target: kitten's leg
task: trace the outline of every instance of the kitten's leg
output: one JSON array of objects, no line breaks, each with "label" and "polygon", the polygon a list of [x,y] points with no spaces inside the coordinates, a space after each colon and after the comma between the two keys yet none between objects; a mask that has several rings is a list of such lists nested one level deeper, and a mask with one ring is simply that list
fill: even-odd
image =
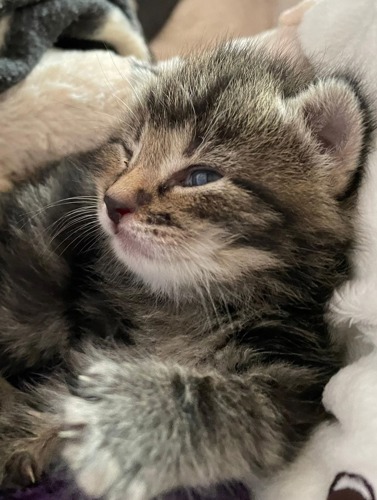
[{"label": "kitten's leg", "polygon": [[52,460],[59,455],[60,441],[58,434],[58,422],[56,416],[49,412],[40,412],[29,404],[30,396],[16,389],[4,380],[0,378],[0,487],[8,487],[27,486],[37,481],[48,467]]},{"label": "kitten's leg", "polygon": [[[77,378],[77,384],[64,404],[65,431],[61,434],[67,442],[62,454],[76,476],[79,485],[91,495],[103,495],[112,500],[132,500],[147,499],[178,486],[207,485],[229,479],[262,478],[274,473],[294,457],[310,429],[324,417],[319,405],[321,388],[315,372],[283,365],[257,368],[251,373],[224,376],[215,372],[203,374],[182,367],[147,361],[137,364],[110,360],[105,357],[100,361],[96,361]],[[318,389],[317,404],[310,403],[309,387]]]}]

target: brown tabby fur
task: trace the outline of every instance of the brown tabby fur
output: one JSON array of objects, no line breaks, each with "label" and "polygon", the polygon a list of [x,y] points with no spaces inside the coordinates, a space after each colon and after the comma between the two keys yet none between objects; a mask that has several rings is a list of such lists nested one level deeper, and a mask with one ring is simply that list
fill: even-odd
[{"label": "brown tabby fur", "polygon": [[[351,225],[355,190],[368,143],[368,115],[355,87],[339,77],[315,78],[312,71],[296,67],[294,62],[271,57],[257,45],[241,42],[224,45],[211,53],[161,67],[138,96],[113,139],[94,152],[64,162],[0,199],[0,275],[1,305],[0,355],[3,376],[22,390],[0,414],[0,467],[5,485],[34,479],[57,455],[54,447],[64,442],[63,456],[85,491],[112,499],[146,499],[175,487],[207,485],[224,479],[263,480],[293,460],[315,425],[326,418],[320,400],[323,387],[341,365],[341,348],[332,343],[323,318],[330,294],[347,276],[346,256],[352,237]],[[200,187],[183,186],[193,167],[215,169],[223,178]],[[132,212],[122,218],[117,230],[110,222],[103,201],[105,195]],[[35,378],[37,374],[51,373],[48,383]],[[25,380],[32,381],[34,389],[24,387]]]}]

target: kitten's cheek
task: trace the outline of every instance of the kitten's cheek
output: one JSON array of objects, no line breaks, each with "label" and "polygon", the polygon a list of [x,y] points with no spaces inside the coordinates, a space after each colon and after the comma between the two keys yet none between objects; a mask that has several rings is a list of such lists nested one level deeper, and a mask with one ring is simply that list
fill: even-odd
[{"label": "kitten's cheek", "polygon": [[98,214],[98,218],[101,226],[108,235],[112,236],[116,233],[116,229],[115,225],[110,219],[108,216],[107,209],[105,203],[103,203],[99,210]]}]

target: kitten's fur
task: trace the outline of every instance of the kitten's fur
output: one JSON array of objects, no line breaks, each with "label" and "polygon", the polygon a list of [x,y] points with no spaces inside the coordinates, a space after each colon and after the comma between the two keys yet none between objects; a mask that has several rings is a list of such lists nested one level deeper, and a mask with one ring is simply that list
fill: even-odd
[{"label": "kitten's fur", "polygon": [[[346,254],[352,234],[351,219],[354,192],[368,137],[367,115],[351,84],[336,78],[315,80],[313,74],[285,60],[271,59],[259,46],[244,43],[224,45],[213,53],[163,68],[144,91],[112,141],[92,153],[65,162],[1,199],[0,265],[1,309],[0,351],[4,377],[18,383],[41,370],[76,374],[67,396],[64,383],[41,383],[33,393],[18,393],[0,416],[0,461],[5,483],[29,479],[48,463],[58,441],[54,438],[62,422],[65,426],[60,438],[67,439],[63,454],[81,486],[91,493],[114,499],[145,499],[177,486],[206,485],[225,479],[259,480],[268,477],[294,458],[311,429],[325,417],[320,401],[324,385],[341,364],[341,349],[331,343],[324,321],[325,306],[333,290],[347,275]],[[208,165],[223,174],[223,179],[198,188],[181,187],[190,165]],[[122,218],[116,236],[103,204],[105,193],[134,211]]]}]

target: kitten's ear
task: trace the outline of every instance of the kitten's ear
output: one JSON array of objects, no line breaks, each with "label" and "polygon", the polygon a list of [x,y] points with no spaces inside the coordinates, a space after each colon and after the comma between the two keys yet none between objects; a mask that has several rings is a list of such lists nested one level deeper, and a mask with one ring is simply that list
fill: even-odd
[{"label": "kitten's ear", "polygon": [[323,164],[330,178],[330,185],[334,190],[334,195],[338,197],[345,193],[358,167],[363,145],[365,130],[365,115],[360,101],[351,85],[343,81],[334,79],[328,79],[314,84],[295,98],[291,99],[291,103],[304,118],[305,128],[316,142],[319,152],[325,156]]}]

